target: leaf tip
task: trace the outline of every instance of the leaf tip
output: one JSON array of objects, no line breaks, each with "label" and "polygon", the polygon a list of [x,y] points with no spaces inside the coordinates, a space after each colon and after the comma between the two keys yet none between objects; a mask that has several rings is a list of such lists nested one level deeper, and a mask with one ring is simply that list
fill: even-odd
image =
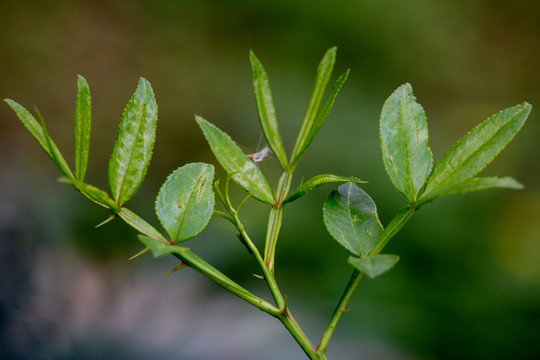
[{"label": "leaf tip", "polygon": [[79,73],[77,76],[77,81],[79,86],[88,86],[86,79],[81,75]]},{"label": "leaf tip", "polygon": [[509,178],[508,188],[516,190],[521,190],[525,189],[525,186],[516,180],[512,178]]},{"label": "leaf tip", "polygon": [[256,77],[260,76],[264,73],[264,69],[261,63],[255,54],[251,49],[250,51],[250,61],[254,77]]},{"label": "leaf tip", "polygon": [[532,106],[531,104],[527,102],[524,102],[521,104],[523,108],[527,113],[527,117],[528,115],[531,111],[532,110]]},{"label": "leaf tip", "polygon": [[194,116],[196,121],[200,127],[201,126],[203,125],[208,122],[206,121],[208,120],[206,120],[202,117],[196,114]]},{"label": "leaf tip", "polygon": [[338,47],[337,46],[333,46],[329,48],[326,52],[328,54],[332,54],[334,56],[336,55]]},{"label": "leaf tip", "polygon": [[153,91],[152,87],[150,83],[146,78],[142,77],[140,77],[138,82],[138,86],[137,87],[136,92],[140,91],[144,93],[148,91],[147,95],[151,95],[153,98]]},{"label": "leaf tip", "polygon": [[412,92],[413,88],[412,90],[412,86],[409,82],[405,83],[399,88],[403,90],[403,91]]},{"label": "leaf tip", "polygon": [[320,63],[320,66],[323,66],[323,64],[329,64],[332,69],[333,67],[335,62],[337,51],[337,46],[333,46],[326,51]]},{"label": "leaf tip", "polygon": [[253,50],[250,49],[249,55],[250,59],[252,65],[260,65],[260,61],[259,60],[255,54]]},{"label": "leaf tip", "polygon": [[4,98],[3,101],[15,111],[17,106],[20,106],[17,102],[9,98]]}]

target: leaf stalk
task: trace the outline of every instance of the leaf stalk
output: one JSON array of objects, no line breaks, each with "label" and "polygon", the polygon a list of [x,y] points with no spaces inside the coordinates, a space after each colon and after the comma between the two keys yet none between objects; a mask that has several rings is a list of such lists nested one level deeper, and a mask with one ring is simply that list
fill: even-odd
[{"label": "leaf stalk", "polygon": [[266,266],[272,274],[274,271],[274,260],[277,241],[281,227],[283,214],[283,202],[287,195],[290,188],[293,173],[286,171],[280,177],[276,193],[277,199],[273,207],[270,211],[267,230],[265,245],[264,259]]}]

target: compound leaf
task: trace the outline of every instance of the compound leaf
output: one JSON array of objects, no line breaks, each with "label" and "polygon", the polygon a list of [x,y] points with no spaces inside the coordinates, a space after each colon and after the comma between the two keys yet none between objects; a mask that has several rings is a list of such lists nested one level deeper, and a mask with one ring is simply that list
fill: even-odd
[{"label": "compound leaf", "polygon": [[238,146],[230,137],[230,136],[206,120],[196,115],[196,120],[203,132],[216,158],[232,179],[255,198],[265,203],[272,204],[275,202],[273,193],[268,182],[260,170],[255,164]]},{"label": "compound leaf", "polygon": [[444,189],[461,183],[473,177],[488,165],[507,145],[515,136],[526,120],[531,110],[531,105],[527,103],[522,104],[503,110],[491,116],[472,130],[455,144],[436,164],[427,182],[426,188],[422,199],[434,198],[433,194],[437,192],[444,193]]},{"label": "compound leaf", "polygon": [[411,202],[415,202],[419,192],[424,185],[432,167],[433,157],[428,144],[428,132],[425,112],[414,96],[410,84],[403,84],[386,101],[381,112],[380,123],[380,135],[383,160],[386,170],[395,187]]},{"label": "compound leaf", "polygon": [[162,224],[167,231],[171,238],[173,243],[180,242],[192,238],[201,232],[207,225],[212,215],[214,207],[214,194],[212,189],[212,185],[214,173],[214,166],[203,163],[192,163],[183,166],[174,171],[167,179],[162,186],[156,199],[156,213]]},{"label": "compound leaf", "polygon": [[383,228],[378,218],[376,206],[374,202],[366,192],[353,183],[349,182],[340,186],[329,195],[324,205],[324,221],[328,231],[339,243],[355,255],[360,256],[366,256],[376,243]]},{"label": "compound leaf", "polygon": [[366,274],[369,278],[373,279],[379,276],[388,271],[396,265],[399,260],[399,256],[390,254],[380,254],[364,257],[358,258],[351,256],[348,259],[349,264],[350,264],[357,269]]},{"label": "compound leaf", "polygon": [[152,154],[154,144],[157,121],[157,106],[154,94],[150,84],[146,79],[140,78],[136,91],[124,110],[116,142],[109,163],[108,174],[111,190],[116,203],[120,206],[130,199],[140,187],[146,173]]}]

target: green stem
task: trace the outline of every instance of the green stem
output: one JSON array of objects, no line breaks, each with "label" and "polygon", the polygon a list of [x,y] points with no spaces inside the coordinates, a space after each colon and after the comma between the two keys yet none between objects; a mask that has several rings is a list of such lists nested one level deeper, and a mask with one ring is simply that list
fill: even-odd
[{"label": "green stem", "polygon": [[276,192],[277,196],[277,200],[270,212],[269,217],[265,245],[264,258],[266,266],[272,274],[274,271],[274,262],[276,246],[279,233],[281,228],[283,213],[283,201],[286,197],[289,190],[292,178],[292,172],[285,171],[279,179],[278,187]]},{"label": "green stem", "polygon": [[214,210],[213,213],[215,215],[220,216],[224,218],[233,224],[235,224],[233,217],[232,217],[228,214],[225,213],[217,210]]},{"label": "green stem", "polygon": [[[276,315],[274,311],[270,312],[263,309],[262,310],[279,319],[302,349],[309,358],[313,360],[326,360],[325,354],[318,352],[309,339],[305,334],[290,312],[286,305],[286,301],[280,291],[274,276],[270,269],[266,264],[259,251],[250,238],[239,218],[238,213],[230,204],[230,201],[227,205],[234,224],[245,243],[255,258],[263,274],[277,307],[280,309],[279,314]],[[290,183],[290,175],[285,175],[280,180],[280,189],[286,189],[280,193],[280,199],[284,199]],[[279,232],[279,226],[276,225],[274,235],[276,240]],[[282,187],[287,181],[289,185]],[[269,222],[274,223],[271,219]]]},{"label": "green stem", "polygon": [[[268,229],[265,247],[265,259],[263,259],[258,249],[250,238],[241,221],[238,214],[230,202],[228,195],[227,186],[224,197],[216,185],[216,191],[227,210],[228,214],[217,211],[215,213],[225,218],[235,225],[243,241],[255,258],[261,270],[275,302],[276,306],[272,307],[268,308],[266,302],[252,295],[242,288],[235,284],[231,287],[228,281],[223,282],[221,276],[213,277],[209,276],[208,272],[203,265],[196,268],[197,262],[191,263],[181,258],[181,260],[187,263],[211,279],[243,299],[271,315],[279,319],[302,349],[311,360],[326,360],[325,354],[318,351],[313,345],[294,318],[287,307],[286,301],[278,287],[277,283],[273,274],[273,265],[274,261],[275,247],[281,226],[283,206],[282,204],[289,190],[292,176],[292,172],[284,172],[280,178],[277,190],[277,200],[270,213],[268,225]],[[277,306],[279,312],[275,312]]]},{"label": "green stem", "polygon": [[284,298],[280,291],[274,276],[270,270],[266,265],[258,249],[251,240],[239,218],[237,212],[233,210],[232,215],[235,226],[244,240],[245,243],[251,251],[255,258],[263,274],[264,278],[267,283],[276,305],[280,310],[278,314],[264,310],[262,310],[279,319],[296,341],[310,359],[315,360],[327,360],[324,354],[317,351],[294,318],[288,309]]},{"label": "green stem", "polygon": [[[317,349],[319,352],[324,353],[336,327],[342,315],[347,311],[346,307],[351,297],[363,275],[359,270],[355,269],[352,274],[350,279],[341,297],[330,321],[321,339],[321,341]],[[400,210],[391,221],[380,236],[377,243],[374,248],[370,251],[369,255],[375,255],[380,253],[389,240],[399,232],[412,216],[417,208],[411,205],[408,205]]]},{"label": "green stem", "polygon": [[268,285],[273,298],[278,308],[283,309],[285,306],[285,301],[283,296],[280,291],[276,281],[272,272],[268,268],[265,263],[258,249],[254,244],[247,233],[236,212],[234,212],[233,215],[234,223],[237,229],[254,256],[259,266]]},{"label": "green stem", "polygon": [[[273,298],[278,308],[283,309],[285,305],[284,299],[280,291],[273,275],[269,270],[264,261],[258,249],[248,235],[239,217],[238,210],[233,207],[228,196],[228,183],[229,179],[227,179],[225,190],[225,196],[221,193],[217,181],[215,185],[215,190],[218,196],[221,200],[226,209],[228,214],[215,210],[214,213],[225,218],[233,224],[238,231],[242,241],[244,244],[255,258],[263,274],[263,276],[268,285]],[[247,198],[245,198],[242,202],[239,207],[240,208]]]},{"label": "green stem", "polygon": [[279,317],[281,313],[281,310],[262,299],[254,295],[230,279],[207,263],[186,247],[180,252],[172,254],[192,268],[206,277],[224,288],[242,299],[263,311],[275,317]]},{"label": "green stem", "polygon": [[314,347],[310,341],[304,333],[292,315],[287,308],[286,308],[279,318],[279,319],[287,329],[308,357],[312,360],[326,360],[325,354]]},{"label": "green stem", "polygon": [[[239,285],[192,252],[189,248],[181,246],[177,246],[180,250],[177,252],[172,252],[172,254],[184,263],[214,282],[251,304],[263,311],[275,317],[279,317],[282,313],[281,307],[277,307],[254,295]],[[124,221],[141,233],[153,239],[169,245],[171,244],[154,228],[136,214],[126,208],[121,208],[118,214]]]},{"label": "green stem", "polygon": [[332,317],[325,331],[317,348],[318,352],[325,353],[329,342],[338,323],[341,317],[344,313],[348,311],[346,307],[351,297],[363,275],[360,271],[355,269],[353,272],[344,292],[341,297],[336,307]]},{"label": "green stem", "polygon": [[[225,218],[235,225],[256,259],[273,296],[276,306],[254,295],[213,267],[194,253],[188,248],[181,246],[176,246],[180,251],[171,253],[184,264],[192,268],[204,276],[245,301],[272,316],[280,320],[306,354],[312,360],[326,360],[325,354],[317,351],[305,334],[288,309],[284,298],[280,291],[272,271],[275,246],[281,225],[282,209],[282,203],[286,196],[290,186],[292,173],[285,172],[280,179],[278,187],[278,200],[272,210],[269,221],[272,225],[270,230],[271,236],[266,238],[271,239],[270,254],[272,267],[267,266],[258,249],[250,239],[238,216],[238,211],[233,208],[228,197],[228,189],[226,188],[227,196],[223,197],[216,183],[216,191],[226,207],[229,214],[214,210],[215,214]],[[125,208],[117,210],[113,207],[112,211],[139,232],[153,239],[168,245],[171,244],[163,235],[136,214]]]},{"label": "green stem", "polygon": [[374,248],[370,251],[369,255],[374,255],[379,254],[386,245],[390,239],[396,235],[410,219],[416,210],[417,208],[411,205],[408,205],[403,208],[398,211],[398,212],[384,230],[380,236],[377,243]]}]

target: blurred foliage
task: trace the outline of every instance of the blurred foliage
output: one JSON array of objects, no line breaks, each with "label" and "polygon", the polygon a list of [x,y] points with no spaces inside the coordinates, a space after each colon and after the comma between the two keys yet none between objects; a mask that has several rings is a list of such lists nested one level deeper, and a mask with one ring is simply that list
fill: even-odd
[{"label": "blurred foliage", "polygon": [[[336,333],[336,345],[330,344],[329,358],[353,358],[362,351],[357,339],[387,344],[401,352],[396,358],[477,359],[539,359],[538,326],[540,319],[540,165],[539,127],[536,107],[540,105],[540,2],[535,0],[413,1],[200,1],[5,1],[0,2],[0,98],[10,97],[29,108],[36,104],[47,122],[49,131],[65,155],[72,154],[72,126],[77,74],[85,75],[92,93],[93,125],[88,181],[106,188],[106,169],[121,114],[140,75],[148,79],[155,90],[159,111],[156,147],[145,184],[128,205],[157,226],[152,205],[160,185],[171,171],[186,162],[203,161],[216,164],[192,116],[197,112],[227,132],[249,153],[261,146],[248,55],[253,48],[268,73],[286,148],[289,152],[308,102],[317,61],[328,47],[338,45],[337,74],[351,67],[351,73],[328,119],[297,170],[306,179],[320,172],[360,177],[371,182],[363,186],[377,204],[384,225],[404,203],[384,173],[379,146],[377,122],[383,101],[399,84],[410,82],[426,111],[435,160],[464,133],[496,111],[527,100],[534,110],[520,135],[483,174],[512,175],[527,187],[522,191],[496,190],[447,198],[425,206],[390,244],[388,250],[402,257],[395,270],[375,281],[363,280],[351,304],[355,310],[345,316]],[[112,265],[135,270],[148,263],[128,263],[124,260],[139,249],[133,231],[117,222],[96,230],[92,228],[108,215],[56,181],[57,173],[5,104],[0,107],[0,225],[0,285],[0,358],[41,358],[16,351],[24,347],[9,334],[20,314],[13,311],[35,295],[32,262],[39,256],[51,256],[54,262],[70,261],[75,268],[78,260],[109,269]],[[327,235],[322,222],[322,205],[332,186],[328,185],[286,207],[282,236],[276,255],[277,276],[294,309],[313,316],[298,321],[313,324],[313,337],[319,337],[351,271],[346,263],[347,253]],[[262,286],[247,270],[256,268],[223,219],[213,219],[210,228],[188,245],[233,278],[252,287]],[[242,210],[248,232],[262,245],[266,223],[262,205],[253,202]],[[54,358],[98,358],[93,338],[77,345],[78,352],[55,354]],[[110,353],[128,353],[125,342],[101,344]],[[273,158],[262,163],[262,170],[276,176],[279,164]],[[164,279],[176,288],[188,274]],[[222,290],[208,286],[210,298]],[[49,343],[44,339],[40,349],[45,353]],[[51,334],[63,324],[57,320]],[[217,168],[217,179],[225,174]]]}]

